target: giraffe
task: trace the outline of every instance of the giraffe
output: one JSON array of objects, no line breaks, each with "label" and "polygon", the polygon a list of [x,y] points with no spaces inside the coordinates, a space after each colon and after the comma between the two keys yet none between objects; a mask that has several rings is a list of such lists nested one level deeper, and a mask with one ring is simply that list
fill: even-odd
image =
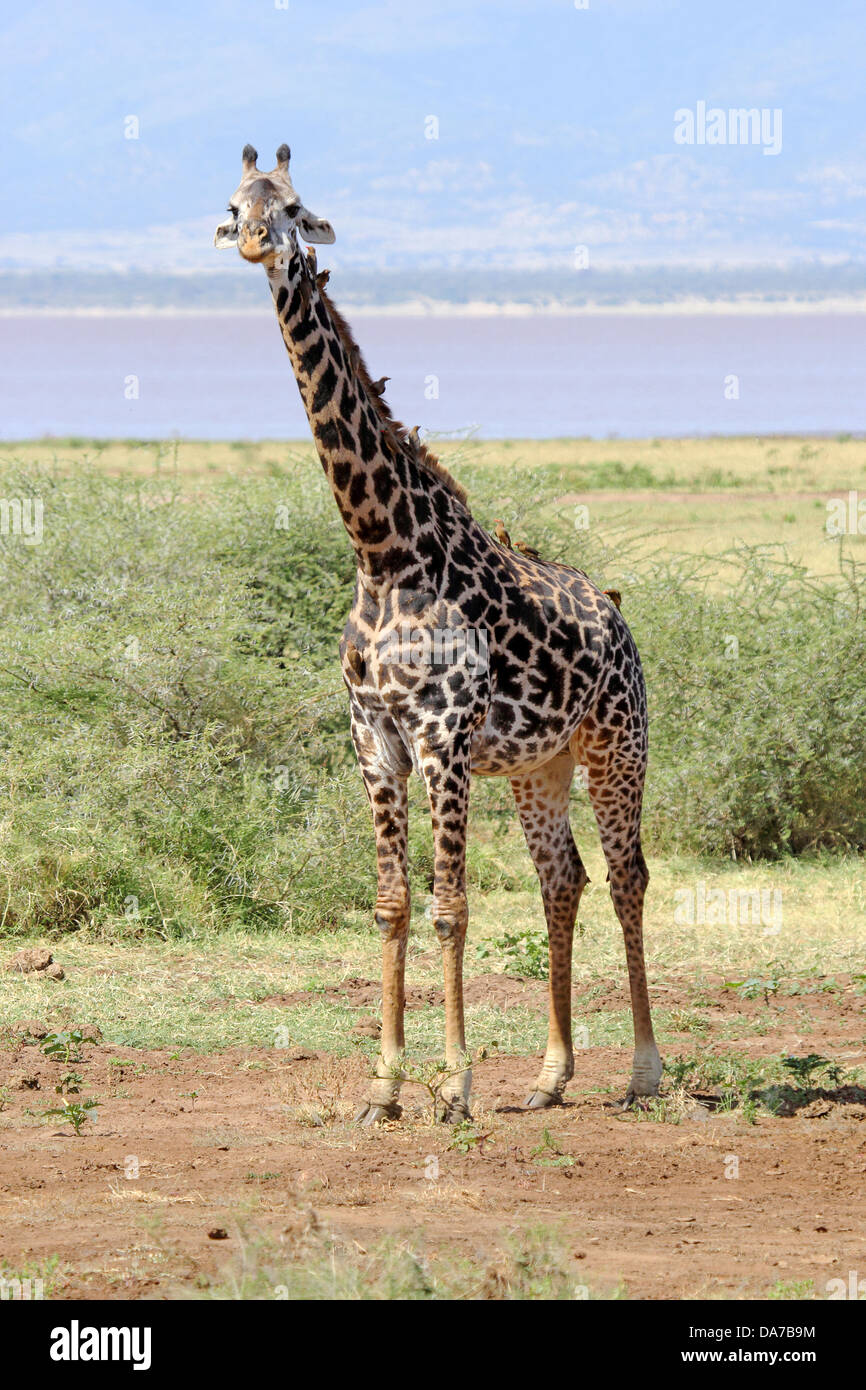
[{"label": "giraffe", "polygon": [[462,972],[467,926],[466,841],[471,775],[509,778],[523,831],[539,878],[549,938],[549,1025],[542,1068],[524,1104],[531,1110],[560,1104],[574,1069],[571,1023],[572,940],[579,902],[588,878],[569,827],[569,794],[576,766],[582,766],[606,861],[612,902],[623,931],[634,1028],[633,1069],[624,1105],[657,1093],[663,1067],[653,1035],[643,950],[643,905],[648,875],[639,837],[648,740],[645,686],[636,645],[612,595],[604,595],[582,572],[492,537],[472,515],[464,491],[417,437],[394,419],[383,397],[385,379],[373,382],[347,324],[324,289],[328,275],[298,243],[333,243],[332,226],[303,207],[289,175],[290,148],[280,146],[274,171],[259,172],[254,148],[243,150],[241,180],[213,240],[218,248],[236,246],[242,257],[265,268],[280,326],[323,468],[356,556],[355,599],[339,646],[353,742],[372,814],[377,860],[376,922],[382,945],[382,1034],[375,1079],[356,1118],[366,1125],[398,1116],[404,1049],[405,960],[411,912],[407,866],[408,778],[413,769],[423,779],[430,807],[434,841],[432,920],[444,960],[446,1079],[441,1088],[441,1118],[456,1124],[470,1116],[471,1061],[466,1049]]}]

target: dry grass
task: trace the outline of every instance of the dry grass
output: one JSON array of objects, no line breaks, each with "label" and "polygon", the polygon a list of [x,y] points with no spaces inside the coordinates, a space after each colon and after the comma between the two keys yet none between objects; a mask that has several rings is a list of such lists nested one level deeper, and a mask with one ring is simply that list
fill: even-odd
[{"label": "dry grass", "polygon": [[[496,476],[507,501],[507,470],[520,474],[539,469],[546,482],[560,480],[564,510],[578,499],[590,505],[591,524],[628,526],[651,539],[651,547],[663,553],[718,554],[736,543],[782,545],[814,574],[835,573],[835,548],[826,537],[827,499],[856,491],[866,497],[866,457],[861,439],[770,436],[649,440],[474,440],[436,444],[442,461],[470,491],[475,474]],[[310,441],[96,441],[59,439],[0,443],[0,458],[68,469],[79,467],[84,459],[111,475],[141,479],[159,475],[182,486],[187,497],[195,497],[201,484],[211,487],[242,478],[265,478],[287,469],[319,468]],[[866,554],[866,535],[848,538],[854,554]]]}]

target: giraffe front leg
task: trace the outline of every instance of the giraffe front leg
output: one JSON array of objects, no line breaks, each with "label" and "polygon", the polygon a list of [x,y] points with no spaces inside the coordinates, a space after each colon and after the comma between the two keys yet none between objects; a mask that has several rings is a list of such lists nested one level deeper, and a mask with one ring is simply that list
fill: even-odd
[{"label": "giraffe front leg", "polygon": [[432,913],[433,924],[442,949],[445,998],[445,1058],[447,1074],[440,1091],[442,1106],[440,1118],[452,1124],[470,1118],[471,1068],[467,1066],[462,973],[468,915],[465,875],[466,841],[469,795],[469,736],[442,750],[422,749],[420,764],[430,803],[434,840],[434,879]]},{"label": "giraffe front leg", "polygon": [[406,776],[362,765],[362,773],[372,809],[376,841],[378,885],[374,919],[382,938],[382,1025],[381,1050],[376,1065],[377,1075],[371,1086],[368,1100],[356,1114],[355,1120],[369,1126],[384,1118],[398,1118],[401,1112],[399,1103],[404,1047],[405,960],[410,916],[410,902],[407,869],[407,781]]},{"label": "giraffe front leg", "polygon": [[573,931],[581,894],[588,879],[571,833],[568,817],[569,792],[575,765],[570,755],[562,755],[532,772],[511,781],[524,833],[540,882],[548,932],[549,952],[549,1020],[547,1045],[542,1068],[534,1086],[524,1103],[529,1109],[544,1108],[561,1104],[565,1087],[574,1072],[571,1020],[571,978]]}]

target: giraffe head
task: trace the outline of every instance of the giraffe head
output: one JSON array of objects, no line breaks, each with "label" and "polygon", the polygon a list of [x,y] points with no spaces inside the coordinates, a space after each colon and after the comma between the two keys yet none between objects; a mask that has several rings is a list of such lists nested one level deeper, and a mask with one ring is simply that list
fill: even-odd
[{"label": "giraffe head", "polygon": [[236,245],[242,257],[251,262],[267,262],[292,245],[298,234],[308,243],[334,243],[335,235],[330,223],[313,215],[304,207],[294,189],[289,173],[290,149],[285,143],[277,150],[277,166],[270,174],[257,170],[257,152],[248,144],[242,153],[242,179],[229,204],[230,219],[217,226],[213,244],[220,249]]}]

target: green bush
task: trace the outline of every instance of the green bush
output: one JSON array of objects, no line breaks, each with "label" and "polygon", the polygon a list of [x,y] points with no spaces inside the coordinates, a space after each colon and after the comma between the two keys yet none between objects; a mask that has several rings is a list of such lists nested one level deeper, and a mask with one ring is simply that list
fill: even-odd
[{"label": "green bush", "polygon": [[643,656],[650,702],[651,752],[646,819],[652,840],[665,848],[749,857],[771,857],[825,847],[862,849],[866,843],[866,683],[863,679],[866,637],[862,614],[866,597],[866,567],[844,564],[840,583],[818,582],[780,555],[746,548],[729,557],[736,580],[722,593],[695,577],[687,580],[685,563],[654,570],[630,601],[629,616]]},{"label": "green bush", "polygon": [[[375,891],[374,855],[367,806],[351,747],[336,647],[354,583],[353,557],[322,475],[306,462],[266,480],[223,484],[190,498],[165,481],[118,480],[82,466],[73,476],[33,471],[3,478],[1,495],[44,498],[44,539],[38,546],[0,535],[0,930],[13,934],[83,931],[107,935],[190,936],[231,926],[301,930],[341,922],[347,912],[370,909]],[[476,514],[488,524],[501,514],[517,536],[624,588],[624,610],[643,654],[653,720],[645,838],[650,849],[761,856],[866,844],[863,729],[866,707],[863,566],[843,565],[837,582],[816,582],[777,555],[748,549],[726,559],[735,580],[723,590],[694,559],[661,564],[641,558],[645,539],[620,531],[576,533],[567,517],[538,522],[539,503],[557,496],[557,479],[514,473],[504,508],[487,473],[472,480]],[[492,835],[470,855],[470,876],[477,887],[513,886]],[[433,854],[418,787],[409,855],[419,886],[428,888]],[[478,789],[474,813],[500,826],[508,803],[507,788],[491,783]]]},{"label": "green bush", "polygon": [[[338,920],[344,909],[372,903],[373,865],[366,804],[349,743],[335,644],[353,582],[352,558],[339,523],[320,492],[289,483],[224,489],[206,502],[84,471],[70,479],[45,475],[5,480],[6,495],[42,495],[45,509],[44,541],[28,548],[16,537],[3,537],[0,749],[5,817],[0,863],[5,889],[0,910],[5,931],[107,930],[185,935],[228,924],[300,927]],[[275,527],[276,505],[284,506],[283,529]]]}]

